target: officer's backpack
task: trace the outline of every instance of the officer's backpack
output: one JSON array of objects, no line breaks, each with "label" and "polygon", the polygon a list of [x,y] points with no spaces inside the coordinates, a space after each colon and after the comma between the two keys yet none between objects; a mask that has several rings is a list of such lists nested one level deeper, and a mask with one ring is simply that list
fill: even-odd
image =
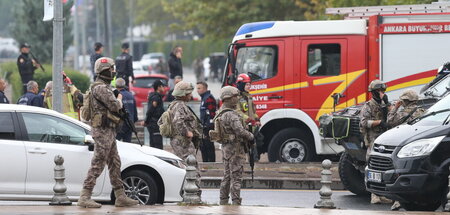
[{"label": "officer's backpack", "polygon": [[171,109],[171,105],[169,105],[168,109],[163,113],[157,123],[159,127],[160,133],[163,137],[171,138],[175,136],[174,131],[172,124],[172,120],[173,118]]},{"label": "officer's backpack", "polygon": [[210,130],[209,132],[210,138],[211,141],[216,142],[223,143],[226,141],[233,141],[234,138],[232,136],[234,135],[226,134],[224,132],[221,120],[221,116],[225,113],[229,111],[233,111],[233,109],[226,108],[222,110],[214,117],[213,121],[214,123],[214,130]]},{"label": "officer's backpack", "polygon": [[84,96],[83,101],[83,105],[80,109],[80,113],[82,120],[89,121],[90,121],[92,116],[91,105],[92,96],[91,92],[91,88],[89,88]]}]

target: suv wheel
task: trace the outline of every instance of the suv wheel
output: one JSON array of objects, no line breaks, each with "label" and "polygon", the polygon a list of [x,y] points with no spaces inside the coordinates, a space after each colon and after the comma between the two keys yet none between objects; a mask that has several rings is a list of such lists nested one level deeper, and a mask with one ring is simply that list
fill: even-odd
[{"label": "suv wheel", "polygon": [[368,195],[370,194],[366,189],[364,182],[364,174],[359,171],[353,164],[353,160],[351,156],[346,152],[344,151],[341,156],[339,162],[339,169],[338,167],[339,174],[341,181],[346,189],[353,193],[357,195]]},{"label": "suv wheel", "polygon": [[441,205],[441,202],[438,201],[434,203],[425,203],[419,204],[411,202],[400,202],[401,206],[407,211],[434,211],[438,209]]},{"label": "suv wheel", "polygon": [[306,161],[310,161],[313,157],[314,153],[310,144],[314,144],[312,140],[300,130],[296,128],[288,128],[280,131],[274,136],[270,142],[268,149],[268,153],[269,161],[271,162],[282,161],[280,162],[298,163]]},{"label": "suv wheel", "polygon": [[[132,170],[124,173],[122,179],[125,192],[127,196],[133,199],[137,200],[143,205],[152,205],[156,203],[158,198],[158,189],[155,181],[152,176],[140,170]],[[112,202],[114,203],[115,199],[113,191],[112,196]]]}]

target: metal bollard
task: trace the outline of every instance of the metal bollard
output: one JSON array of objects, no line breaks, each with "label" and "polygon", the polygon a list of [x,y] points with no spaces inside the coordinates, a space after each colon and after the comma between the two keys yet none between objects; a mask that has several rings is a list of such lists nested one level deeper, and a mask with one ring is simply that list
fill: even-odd
[{"label": "metal bollard", "polygon": [[201,204],[200,189],[196,183],[197,179],[198,179],[197,170],[196,165],[197,167],[197,162],[195,156],[193,155],[189,155],[186,160],[187,164],[186,173],[186,178],[185,183],[183,188],[184,192],[183,197],[183,203],[190,204]]},{"label": "metal bollard", "polygon": [[323,171],[322,169],[321,174],[321,182],[322,186],[319,193],[321,197],[319,201],[314,205],[314,208],[316,208],[335,209],[336,208],[331,198],[332,192],[331,187],[332,179],[331,164],[332,164],[330,160],[327,159],[322,162]]},{"label": "metal bollard", "polygon": [[64,183],[65,177],[65,169],[63,165],[64,161],[63,157],[61,155],[57,155],[56,157],[55,155],[54,161],[56,165],[54,169],[55,180],[56,182],[53,188],[53,189],[55,193],[49,205],[72,205],[72,203],[67,196],[66,193],[67,188]]},{"label": "metal bollard", "polygon": [[[450,175],[448,176],[449,184],[449,193],[447,193],[447,203],[446,203],[444,208],[444,212],[450,212]],[[450,170],[450,167],[449,168]]]}]

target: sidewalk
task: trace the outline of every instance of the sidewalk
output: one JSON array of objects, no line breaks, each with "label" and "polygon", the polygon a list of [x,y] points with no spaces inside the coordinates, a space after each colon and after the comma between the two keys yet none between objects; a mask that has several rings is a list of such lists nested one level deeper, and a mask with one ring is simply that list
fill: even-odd
[{"label": "sidewalk", "polygon": [[317,214],[336,215],[349,215],[353,214],[357,215],[361,214],[368,215],[374,215],[407,214],[416,215],[436,214],[436,212],[412,212],[372,211],[344,210],[335,209],[331,210],[323,209],[301,208],[266,207],[240,206],[164,206],[160,205],[156,206],[139,206],[128,208],[119,208],[109,205],[105,205],[101,208],[97,209],[86,209],[75,206],[0,206],[0,214],[59,214],[57,215],[69,214],[137,214],[141,215],[146,214],[194,214],[198,215],[207,214],[235,214],[258,215],[277,215],[298,214],[319,215]]}]

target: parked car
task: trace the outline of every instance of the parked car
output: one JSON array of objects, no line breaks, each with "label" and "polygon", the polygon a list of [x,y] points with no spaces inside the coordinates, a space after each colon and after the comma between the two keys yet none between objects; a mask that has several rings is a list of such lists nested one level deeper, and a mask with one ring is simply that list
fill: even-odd
[{"label": "parked car", "polygon": [[154,52],[152,53],[148,53],[143,55],[140,62],[145,71],[151,72],[155,67],[155,66],[159,61],[159,60],[161,57],[164,63],[166,62],[165,54],[160,52]]},{"label": "parked car", "polygon": [[[54,111],[36,107],[9,104],[0,106],[0,164],[0,200],[51,200],[53,195],[54,177],[54,156],[61,155],[64,159],[66,192],[70,199],[76,201],[79,197],[81,189],[93,156],[94,140],[90,134],[91,128],[86,124]],[[117,145],[122,164],[121,168],[122,178],[126,192],[131,198],[138,199],[141,204],[151,204],[167,202],[176,202],[182,200],[182,186],[185,176],[185,166],[181,159],[171,153],[151,147],[117,141]],[[92,198],[97,201],[104,202],[114,199],[112,189],[106,168],[97,179],[97,183],[94,189]]]},{"label": "parked car", "polygon": [[133,61],[133,71],[134,75],[137,75],[148,74],[148,71],[145,71],[140,61]]},{"label": "parked car", "polygon": [[450,164],[450,138],[449,134],[450,130],[450,96],[449,94],[428,109],[426,113],[409,124],[405,124],[389,130],[378,137],[375,141],[372,149],[369,155],[368,165],[365,171],[365,182],[368,191],[394,200],[398,200],[404,209],[409,210],[416,210],[433,211],[447,202],[449,168]]},{"label": "parked car", "polygon": [[130,83],[130,90],[133,94],[135,96],[136,102],[138,107],[142,107],[142,103],[147,102],[148,96],[148,94],[154,91],[153,86],[153,82],[157,80],[163,81],[162,82],[166,85],[164,94],[166,94],[170,89],[168,86],[168,78],[166,75],[158,74],[148,74],[146,75],[135,75],[135,83]]}]

